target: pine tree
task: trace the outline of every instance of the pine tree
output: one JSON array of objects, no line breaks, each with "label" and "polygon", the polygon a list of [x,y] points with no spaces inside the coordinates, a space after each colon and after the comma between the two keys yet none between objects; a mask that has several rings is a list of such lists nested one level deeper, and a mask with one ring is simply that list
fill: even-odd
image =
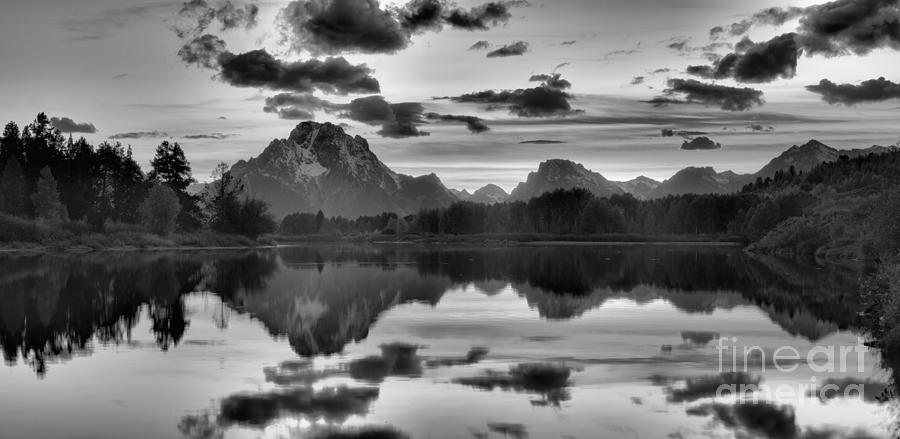
[{"label": "pine tree", "polygon": [[0,212],[17,216],[25,216],[25,206],[27,187],[22,168],[18,159],[12,157],[7,161],[0,179]]},{"label": "pine tree", "polygon": [[187,188],[196,181],[192,178],[190,164],[185,157],[183,149],[177,142],[171,144],[167,141],[163,141],[156,149],[156,153],[151,163],[152,169],[148,175],[149,180],[165,183],[175,191],[181,205],[181,213],[178,219],[179,226],[185,230],[194,230],[201,227],[201,218],[202,214],[199,207],[199,197],[187,193]]},{"label": "pine tree", "polygon": [[56,222],[65,219],[67,216],[66,210],[60,201],[57,183],[49,167],[44,167],[41,171],[36,185],[36,189],[31,199],[38,217],[52,222]]}]

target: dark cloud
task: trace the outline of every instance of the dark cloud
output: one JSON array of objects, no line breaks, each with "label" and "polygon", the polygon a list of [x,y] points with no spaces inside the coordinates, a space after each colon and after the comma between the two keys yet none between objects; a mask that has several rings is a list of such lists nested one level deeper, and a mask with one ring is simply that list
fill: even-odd
[{"label": "dark cloud", "polygon": [[835,104],[854,105],[859,103],[878,102],[894,99],[900,99],[900,84],[888,80],[883,77],[876,79],[872,79],[864,81],[857,85],[847,83],[841,84],[837,84],[827,79],[823,79],[816,85],[812,85],[805,87],[809,91],[821,95],[823,100],[833,105]]},{"label": "dark cloud", "polygon": [[532,140],[520,141],[519,144],[540,144],[538,145],[545,144],[558,144],[567,143],[563,141],[554,140],[550,140],[538,139],[536,140]]},{"label": "dark cloud", "polygon": [[714,26],[709,32],[711,38],[716,39],[722,36],[726,33],[732,36],[739,36],[745,34],[752,27],[759,25],[763,25],[780,26],[791,20],[795,19],[803,15],[806,10],[805,8],[793,7],[782,8],[780,7],[771,7],[759,11],[750,17],[726,26]]},{"label": "dark cloud", "polygon": [[296,51],[305,50],[314,53],[337,54],[347,52],[376,53],[394,53],[407,47],[410,41],[410,34],[390,11],[382,9],[377,0],[298,0],[290,3],[282,12],[280,18]]},{"label": "dark cloud", "polygon": [[549,87],[563,90],[571,88],[572,83],[567,80],[562,79],[561,74],[557,73],[551,74],[538,74],[530,76],[529,82],[539,82],[544,84]]},{"label": "dark cloud", "polygon": [[490,422],[487,424],[489,431],[500,434],[506,437],[510,437],[514,439],[523,439],[528,438],[527,428],[522,424],[517,423],[495,422]]},{"label": "dark cloud", "polygon": [[50,121],[50,125],[62,132],[67,133],[97,133],[97,128],[91,123],[78,123],[67,117],[51,117]]},{"label": "dark cloud", "polygon": [[369,93],[381,91],[377,79],[371,76],[372,70],[364,64],[352,65],[344,57],[331,57],[323,60],[313,59],[306,61],[285,62],[275,58],[263,49],[235,55],[227,51],[219,56],[220,79],[236,87],[252,87],[299,92],[310,92],[316,89],[326,93],[344,94],[353,93]]},{"label": "dark cloud", "polygon": [[649,72],[652,74],[658,74],[667,73],[671,71],[671,69],[669,68],[659,68]]},{"label": "dark cloud", "polygon": [[509,44],[487,53],[486,57],[490,58],[499,57],[520,56],[527,52],[529,48],[529,43],[522,41],[518,41],[514,43]]},{"label": "dark cloud", "polygon": [[290,41],[294,50],[328,54],[351,53],[394,53],[407,48],[413,35],[427,31],[440,31],[444,25],[467,30],[487,30],[492,26],[507,22],[511,17],[510,8],[525,3],[521,1],[491,2],[466,10],[459,8],[452,9],[446,0],[413,0],[402,6],[390,9],[383,9],[378,0],[295,0],[282,10],[279,19],[285,38]]},{"label": "dark cloud", "polygon": [[696,65],[688,66],[685,73],[710,79],[732,78],[739,82],[752,83],[770,82],[778,78],[792,78],[796,75],[797,61],[801,52],[796,39],[796,34],[787,33],[762,43],[754,43],[747,38],[738,45],[741,51],[728,54],[721,58],[711,66]]},{"label": "dark cloud", "polygon": [[404,29],[413,34],[422,32],[426,30],[440,30],[442,26],[445,5],[442,0],[413,0],[398,10],[398,19]]},{"label": "dark cloud", "polygon": [[715,422],[738,433],[738,437],[763,437],[771,439],[791,439],[799,436],[799,431],[793,409],[786,405],[779,406],[768,402],[739,402],[732,405],[720,403],[710,403],[688,408],[687,413],[693,416],[711,416]]},{"label": "dark cloud", "polygon": [[328,110],[336,110],[341,106],[317,97],[309,93],[282,93],[265,99],[263,111],[267,113],[277,114],[279,118],[289,120],[308,120],[314,118],[313,111]]},{"label": "dark cloud", "polygon": [[670,128],[662,128],[661,131],[661,137],[672,137],[676,135],[686,139],[691,139],[696,136],[700,136],[708,134],[708,133],[700,131],[696,131],[680,130],[676,131]]},{"label": "dark cloud", "polygon": [[445,19],[448,24],[455,28],[469,30],[487,30],[493,25],[505,24],[511,17],[510,6],[526,5],[528,2],[520,1],[506,1],[504,2],[491,2],[472,8],[467,11],[461,8],[453,9]]},{"label": "dark cloud", "polygon": [[631,80],[630,84],[633,85],[637,85],[642,84],[644,83],[646,78],[643,76],[636,76]]},{"label": "dark cloud", "polygon": [[202,139],[221,140],[236,136],[233,134],[227,134],[215,132],[216,133],[202,134],[184,135],[183,138],[186,139],[190,139],[194,140],[198,139]]},{"label": "dark cloud", "polygon": [[718,106],[724,110],[733,111],[744,111],[764,103],[762,91],[750,88],[738,88],[706,83],[690,79],[673,78],[668,80],[668,88],[663,91],[665,95],[646,102],[656,105],[663,105],[673,103],[691,103]]},{"label": "dark cloud", "polygon": [[690,140],[685,140],[681,145],[680,149],[685,150],[708,150],[719,149],[723,146],[719,143],[713,141],[707,137],[703,136],[699,136]]},{"label": "dark cloud", "polygon": [[471,133],[482,133],[488,131],[490,129],[484,121],[478,117],[472,116],[441,114],[431,112],[426,114],[425,117],[430,120],[434,120],[458,122],[464,122]]},{"label": "dark cloud", "polygon": [[500,106],[508,108],[511,113],[521,117],[544,117],[566,115],[575,112],[568,101],[573,97],[563,90],[571,86],[569,82],[561,78],[559,73],[545,75],[534,75],[529,79],[542,82],[539,86],[533,88],[497,91],[491,90],[466,94],[448,98],[456,102],[462,102],[487,104],[489,110]]},{"label": "dark cloud", "polygon": [[760,382],[760,378],[755,378],[744,372],[724,372],[717,375],[693,377],[686,379],[681,387],[666,386],[665,391],[668,394],[667,399],[671,402],[692,402],[703,398],[714,397],[723,392],[726,394],[733,390],[732,394],[738,397],[737,393],[741,392],[741,386],[745,386],[744,389],[753,389],[748,386],[758,386]]},{"label": "dark cloud", "polygon": [[850,53],[864,55],[875,49],[884,48],[900,49],[900,8],[897,0],[838,0],[809,7],[800,21],[798,32],[803,47],[808,54],[822,54],[828,56],[844,55]]},{"label": "dark cloud", "polygon": [[752,124],[747,126],[748,129],[754,132],[771,132],[775,130],[776,129],[772,126],[768,125],[756,124]]},{"label": "dark cloud", "polygon": [[211,6],[206,0],[191,0],[186,2],[178,13],[177,22],[173,25],[173,29],[180,38],[185,38],[202,34],[215,22],[219,22],[221,30],[225,31],[237,28],[251,28],[256,25],[259,8],[255,3],[237,7],[229,0]]},{"label": "dark cloud", "polygon": [[809,396],[817,397],[823,402],[839,398],[858,398],[870,403],[884,403],[890,400],[890,396],[891,389],[888,383],[876,381],[868,379],[860,379],[853,377],[846,377],[842,378],[829,378],[822,381],[818,388],[809,392]]},{"label": "dark cloud", "polygon": [[225,41],[218,37],[210,34],[206,34],[193,39],[184,44],[178,53],[179,57],[187,64],[194,64],[200,67],[215,69],[218,67],[218,59],[221,54],[225,53],[226,49],[226,45]]},{"label": "dark cloud", "polygon": [[481,41],[478,41],[468,48],[468,50],[476,51],[479,50],[485,50],[491,47],[491,45],[488,41],[484,40],[479,40]]},{"label": "dark cloud", "polygon": [[608,59],[612,57],[621,56],[626,56],[635,54],[641,52],[636,49],[619,49],[621,50],[616,50],[608,52],[603,55],[603,59]]},{"label": "dark cloud", "polygon": [[680,39],[674,39],[666,46],[670,49],[681,52],[685,51],[689,48],[688,44],[690,39],[682,38]]},{"label": "dark cloud", "polygon": [[114,134],[108,137],[110,140],[129,139],[154,138],[169,137],[168,133],[158,131],[145,131],[141,132],[130,132]]},{"label": "dark cloud", "polygon": [[574,45],[577,43],[577,40],[569,40],[561,42],[561,45],[569,46]]},{"label": "dark cloud", "polygon": [[281,416],[288,414],[296,416],[304,416],[310,419],[323,419],[329,422],[342,422],[351,416],[366,414],[371,403],[379,397],[379,389],[370,387],[354,388],[345,387],[327,388],[317,391],[309,387],[300,387],[284,391],[278,390],[265,393],[232,395],[222,400],[221,404],[220,423],[226,424],[241,424],[259,427],[264,426]]},{"label": "dark cloud", "polygon": [[337,427],[331,426],[323,427],[315,426],[304,437],[308,439],[409,439],[410,436],[405,433],[390,426],[379,426],[345,427]]},{"label": "dark cloud", "polygon": [[424,107],[419,103],[390,103],[380,96],[371,96],[355,99],[342,107],[345,111],[339,116],[371,125],[382,125],[382,129],[377,133],[385,137],[401,138],[406,137],[426,136],[430,134],[419,130],[418,126],[424,123],[423,117]]}]

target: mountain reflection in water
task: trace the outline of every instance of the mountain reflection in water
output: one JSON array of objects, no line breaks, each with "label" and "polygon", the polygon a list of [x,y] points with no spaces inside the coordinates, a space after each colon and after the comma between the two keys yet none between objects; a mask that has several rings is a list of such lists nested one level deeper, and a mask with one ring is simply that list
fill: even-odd
[{"label": "mountain reflection in water", "polygon": [[[180,416],[172,433],[192,437],[223,437],[234,432],[278,432],[300,437],[407,437],[412,434],[389,414],[410,412],[418,391],[440,391],[452,399],[488,392],[498,405],[521,394],[534,409],[579,411],[578,397],[619,377],[634,383],[625,399],[632,408],[681,406],[676,424],[689,422],[747,437],[840,437],[861,432],[832,425],[803,427],[790,404],[763,401],[751,404],[714,398],[718,383],[761,383],[761,373],[697,374],[680,365],[701,364],[708,373],[715,364],[715,345],[730,327],[689,327],[696,317],[752,308],[779,327],[786,340],[798,337],[806,346],[856,329],[862,305],[855,294],[860,271],[848,267],[815,265],[768,257],[749,257],[737,249],[692,247],[559,247],[438,249],[370,246],[313,246],[261,251],[98,253],[73,257],[56,255],[0,256],[0,344],[5,362],[15,368],[28,367],[39,377],[48,377],[106,346],[136,347],[135,330],[145,317],[156,351],[163,353],[190,347],[216,353],[228,348],[229,321],[246,315],[278,344],[287,342],[297,358],[258,359],[268,365],[249,378],[261,382],[259,390],[208,395],[218,403]],[[607,341],[607,333],[576,333],[580,319],[605,306],[622,307],[624,312],[646,313],[648,321],[610,330],[654,332],[654,313],[663,312],[679,321],[678,343],[666,344],[648,357],[643,339]],[[499,314],[485,321],[468,320],[447,302],[448,293],[468,290],[488,301],[517,300],[526,304],[533,316],[520,318],[552,325],[577,325],[519,334],[523,348],[479,345],[500,331],[519,331],[512,314]],[[486,419],[468,422],[478,409],[472,406],[472,413],[456,413],[467,424],[454,431],[441,430],[437,436],[487,437],[544,437],[523,419]],[[190,311],[199,291],[209,295],[222,308],[210,318],[227,339],[217,342],[186,339],[197,316]],[[391,339],[389,333],[368,341],[380,318],[411,306],[434,310],[433,320],[410,308],[382,330],[404,323],[419,332]],[[882,405],[871,395],[887,393],[886,383],[871,377],[831,377],[827,383],[844,386],[856,383],[866,387],[865,404]],[[410,400],[396,403],[396,383],[404,381]],[[632,428],[609,426],[608,436],[634,436]],[[387,391],[391,396],[383,409],[372,409]],[[684,318],[653,307],[662,301]],[[692,430],[669,429],[668,433],[691,437]],[[413,339],[427,339],[447,346],[429,346]],[[298,424],[282,425],[284,419],[307,420]],[[821,406],[839,403],[822,398]],[[412,432],[426,427],[413,422]],[[588,352],[600,345],[606,352]]]}]

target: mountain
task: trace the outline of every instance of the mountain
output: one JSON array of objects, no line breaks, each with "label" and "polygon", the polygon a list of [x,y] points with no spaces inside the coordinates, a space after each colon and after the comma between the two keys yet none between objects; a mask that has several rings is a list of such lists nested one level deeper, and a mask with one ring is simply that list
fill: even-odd
[{"label": "mountain", "polygon": [[486,204],[493,204],[505,202],[510,196],[505,190],[498,186],[493,184],[489,184],[477,190],[469,197],[465,200],[477,203]]},{"label": "mountain", "polygon": [[451,188],[449,189],[448,189],[457,199],[461,201],[466,201],[473,195],[470,193],[466,190],[460,190]]},{"label": "mountain", "polygon": [[799,172],[806,172],[819,164],[838,160],[841,155],[845,155],[851,158],[872,153],[883,153],[888,152],[889,148],[875,145],[869,148],[845,150],[838,150],[813,139],[801,146],[794,145],[772,160],[753,176],[764,178],[773,176],[778,171],[786,171],[792,166]]},{"label": "mountain", "polygon": [[649,198],[650,193],[660,185],[660,182],[644,176],[640,176],[629,181],[619,182],[612,182],[623,190],[638,199],[644,200]]},{"label": "mountain", "polygon": [[716,194],[736,192],[752,180],[752,176],[745,174],[739,174],[729,171],[718,173],[711,167],[689,167],[679,171],[670,178],[662,182],[648,194],[648,198],[661,198],[666,196],[689,193],[702,194]]},{"label": "mountain", "polygon": [[341,127],[332,124],[307,121],[297,125],[286,139],[274,139],[258,157],[237,162],[231,169],[232,174],[243,182],[248,194],[258,197],[269,203],[271,212],[278,218],[294,212],[314,213],[321,209],[326,215],[353,218],[363,215],[375,215],[384,212],[394,212],[404,215],[414,213],[421,209],[447,206],[457,199],[434,174],[417,177],[397,174],[380,161],[370,149],[366,140],[359,136],[353,137],[345,133]]},{"label": "mountain", "polygon": [[625,193],[620,187],[606,179],[601,174],[590,171],[580,164],[572,161],[560,159],[553,159],[542,162],[536,172],[529,173],[526,181],[518,184],[509,197],[509,201],[525,201],[549,191],[560,189],[569,189],[578,187],[586,189],[598,197],[604,197]]}]

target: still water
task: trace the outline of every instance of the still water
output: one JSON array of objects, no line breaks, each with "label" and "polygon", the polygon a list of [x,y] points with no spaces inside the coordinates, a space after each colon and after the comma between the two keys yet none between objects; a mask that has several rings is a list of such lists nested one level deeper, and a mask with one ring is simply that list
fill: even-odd
[{"label": "still water", "polygon": [[890,376],[876,353],[861,346],[857,318],[863,307],[855,293],[860,273],[854,269],[743,255],[738,249],[695,247],[541,247],[450,249],[386,246],[321,246],[247,252],[106,253],[71,256],[41,255],[0,256],[0,340],[5,366],[0,366],[0,438],[354,438],[640,438],[747,437],[795,438],[890,437],[896,430],[897,405],[891,397]]}]

